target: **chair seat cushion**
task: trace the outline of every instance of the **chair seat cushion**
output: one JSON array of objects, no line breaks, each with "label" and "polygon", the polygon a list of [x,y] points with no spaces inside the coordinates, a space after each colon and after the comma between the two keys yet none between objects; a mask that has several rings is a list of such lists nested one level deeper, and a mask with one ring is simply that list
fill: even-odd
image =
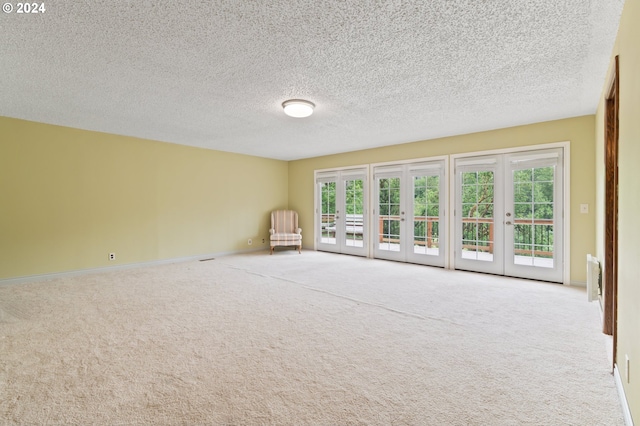
[{"label": "chair seat cushion", "polygon": [[270,239],[272,241],[276,241],[291,242],[300,241],[302,237],[301,234],[295,233],[273,233],[275,234],[271,234]]}]

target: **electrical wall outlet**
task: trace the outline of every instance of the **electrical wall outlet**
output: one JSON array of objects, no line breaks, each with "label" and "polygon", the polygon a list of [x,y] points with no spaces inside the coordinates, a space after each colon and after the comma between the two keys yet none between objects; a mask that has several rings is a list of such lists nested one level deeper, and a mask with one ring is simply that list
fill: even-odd
[{"label": "electrical wall outlet", "polygon": [[252,245],[252,239],[250,239],[252,238],[248,239],[248,243],[247,241],[248,245]]},{"label": "electrical wall outlet", "polygon": [[108,260],[112,261],[115,260],[116,256],[115,258],[115,253],[109,253],[108,258]]},{"label": "electrical wall outlet", "polygon": [[263,245],[265,243],[265,239],[263,237],[262,242]]}]

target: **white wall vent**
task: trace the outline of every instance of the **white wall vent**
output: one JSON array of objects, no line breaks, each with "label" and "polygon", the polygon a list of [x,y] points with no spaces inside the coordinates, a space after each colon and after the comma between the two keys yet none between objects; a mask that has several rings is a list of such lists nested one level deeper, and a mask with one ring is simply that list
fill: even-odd
[{"label": "white wall vent", "polygon": [[600,292],[601,282],[601,274],[600,263],[597,258],[587,253],[587,293],[589,302],[593,301],[598,300]]}]

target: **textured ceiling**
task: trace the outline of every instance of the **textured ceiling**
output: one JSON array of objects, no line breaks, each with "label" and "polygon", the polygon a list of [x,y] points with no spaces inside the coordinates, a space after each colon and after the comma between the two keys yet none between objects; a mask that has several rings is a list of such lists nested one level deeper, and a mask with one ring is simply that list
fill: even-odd
[{"label": "textured ceiling", "polygon": [[[279,159],[290,160],[595,113],[615,38],[624,0],[355,0],[183,1],[45,0],[45,14],[0,13],[0,115],[54,124]],[[291,98],[305,98],[317,104],[315,114],[304,120],[283,115],[280,103]]]}]

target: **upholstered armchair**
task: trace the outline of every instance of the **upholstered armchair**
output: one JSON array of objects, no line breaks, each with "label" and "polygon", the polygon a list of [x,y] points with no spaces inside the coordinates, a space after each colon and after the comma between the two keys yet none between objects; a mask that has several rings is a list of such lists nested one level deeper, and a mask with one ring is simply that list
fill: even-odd
[{"label": "upholstered armchair", "polygon": [[271,213],[270,246],[270,254],[273,254],[274,248],[277,246],[296,246],[301,254],[301,247],[302,237],[301,235],[302,229],[298,227],[298,214],[296,211],[288,210],[278,210]]}]

